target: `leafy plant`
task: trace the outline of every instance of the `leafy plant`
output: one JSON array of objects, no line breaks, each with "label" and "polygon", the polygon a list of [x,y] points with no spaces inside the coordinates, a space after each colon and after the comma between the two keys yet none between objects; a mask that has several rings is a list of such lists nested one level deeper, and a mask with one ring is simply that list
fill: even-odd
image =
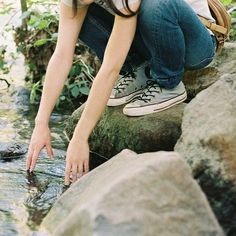
[{"label": "leafy plant", "polygon": [[6,47],[6,45],[2,45],[4,46],[0,46],[0,81],[4,81],[9,88],[10,84],[7,79],[4,78],[4,75],[8,74],[10,70],[11,66],[11,65],[8,64],[5,59]]},{"label": "leafy plant", "polygon": [[37,102],[35,101],[39,101],[41,93],[42,93],[42,87],[43,89],[42,81],[39,81],[37,82],[32,85],[30,97],[30,103],[33,104]]},{"label": "leafy plant", "polygon": [[5,57],[6,49],[6,45],[4,45],[0,47],[0,68],[1,72],[5,73],[6,71],[6,66]]},{"label": "leafy plant", "polygon": [[232,23],[230,32],[229,36],[229,40],[232,41],[236,41],[236,3],[235,3],[236,1],[230,1],[230,5],[229,3],[228,8],[230,10],[228,10],[231,15],[231,23]]},{"label": "leafy plant", "polygon": [[[15,40],[19,51],[20,51],[24,54],[26,62],[28,66],[28,72],[27,81],[29,82],[31,89],[31,94],[30,101],[33,105],[39,103],[43,85],[42,85],[48,62],[54,50],[57,39],[58,15],[57,9],[53,7],[43,8],[42,12],[38,7],[40,5],[37,1],[37,7],[35,9],[34,3],[22,14],[21,19],[25,20],[27,27],[15,28]],[[98,62],[95,63],[94,56],[88,52],[89,49],[79,43],[76,45],[76,51],[72,67],[62,93],[59,98],[56,105],[58,109],[64,106],[69,106],[73,108],[85,100],[89,92],[94,75],[98,67]]]},{"label": "leafy plant", "polygon": [[235,15],[233,19],[232,20],[232,27],[231,28],[229,37],[231,41],[236,41],[236,13],[235,11]]},{"label": "leafy plant", "polygon": [[[56,104],[56,108],[60,109],[61,108],[65,106],[69,107],[73,109],[75,108],[75,104],[83,100],[88,96],[92,81],[93,81],[93,77],[91,73],[92,69],[88,66],[84,64],[84,62],[80,60],[82,59],[78,59],[73,62],[73,65],[69,74],[63,90]],[[42,91],[44,78],[40,80],[32,85],[30,98],[30,102],[31,104],[35,104],[39,103]]]}]

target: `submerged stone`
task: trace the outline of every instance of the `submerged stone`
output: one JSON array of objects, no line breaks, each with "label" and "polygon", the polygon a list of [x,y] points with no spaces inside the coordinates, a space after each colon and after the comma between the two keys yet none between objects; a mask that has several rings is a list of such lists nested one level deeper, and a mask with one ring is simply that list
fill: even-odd
[{"label": "submerged stone", "polygon": [[0,160],[9,161],[20,158],[24,157],[24,156],[27,152],[27,146],[25,144],[13,143],[9,142],[7,143],[0,143]]}]

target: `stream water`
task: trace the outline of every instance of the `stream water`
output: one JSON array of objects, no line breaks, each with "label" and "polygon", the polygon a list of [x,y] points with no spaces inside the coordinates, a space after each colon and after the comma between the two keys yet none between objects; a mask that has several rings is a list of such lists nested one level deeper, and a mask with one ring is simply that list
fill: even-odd
[{"label": "stream water", "polygon": [[[22,55],[17,55],[14,59],[10,56],[17,51],[10,33],[0,38],[1,46],[7,43],[7,59],[9,64],[13,64],[9,74],[5,75],[1,74],[1,78],[6,79],[11,84],[9,89],[4,81],[0,81],[0,152],[6,148],[6,143],[13,148],[18,145],[22,151],[21,155],[3,160],[0,155],[0,236],[15,235],[31,235],[33,231],[37,230],[37,227],[49,210],[52,205],[64,190],[63,180],[65,163],[64,159],[67,142],[63,134],[63,121],[67,118],[68,114],[53,113],[51,122],[53,143],[56,158],[53,162],[49,160],[44,152],[41,153],[35,173],[30,175],[25,170],[25,154],[33,127],[33,123],[37,108],[33,107],[29,105],[29,92],[26,88],[25,81],[25,73],[24,59]],[[12,20],[10,15],[0,15],[0,22],[1,32],[3,32],[3,26],[7,24],[16,24],[19,18],[17,12],[15,16]],[[0,2],[2,10],[3,3]],[[16,9],[20,7],[15,5]]]},{"label": "stream water", "polygon": [[[29,92],[26,88],[25,80],[24,79],[26,74],[23,55],[18,55],[13,60],[10,55],[16,51],[12,36],[9,32],[6,38],[0,37],[0,45],[8,43],[7,52],[9,63],[13,63],[10,73],[5,75],[0,74],[0,78],[4,78],[11,84],[9,89],[4,81],[0,81],[0,236],[17,235],[32,235],[37,229],[42,220],[50,209],[52,205],[65,189],[63,182],[64,178],[65,158],[65,152],[67,145],[67,141],[63,132],[64,127],[63,123],[69,114],[64,111],[60,113],[56,112],[52,113],[51,124],[52,144],[54,149],[55,157],[54,161],[48,159],[45,152],[41,152],[34,174],[27,174],[25,167],[25,156],[33,127],[34,119],[37,109],[29,104]],[[3,26],[10,20],[12,24],[16,24],[19,20],[19,15],[17,12],[14,17],[7,15],[0,15],[0,29],[3,33]],[[10,156],[6,159],[1,157],[1,150],[3,153],[7,146],[10,151],[13,150],[20,153]],[[100,164],[98,159],[93,165],[92,168]],[[0,1],[0,9],[2,9],[4,2]],[[14,8],[19,9],[18,0]]]}]

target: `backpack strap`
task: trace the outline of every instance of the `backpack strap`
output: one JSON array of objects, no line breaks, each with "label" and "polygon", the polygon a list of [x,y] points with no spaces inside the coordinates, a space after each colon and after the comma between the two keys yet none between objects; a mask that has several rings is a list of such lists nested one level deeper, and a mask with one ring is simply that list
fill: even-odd
[{"label": "backpack strap", "polygon": [[226,35],[227,33],[227,28],[224,27],[216,24],[212,22],[210,22],[210,21],[203,17],[199,16],[200,19],[203,24],[208,28],[213,31]]}]

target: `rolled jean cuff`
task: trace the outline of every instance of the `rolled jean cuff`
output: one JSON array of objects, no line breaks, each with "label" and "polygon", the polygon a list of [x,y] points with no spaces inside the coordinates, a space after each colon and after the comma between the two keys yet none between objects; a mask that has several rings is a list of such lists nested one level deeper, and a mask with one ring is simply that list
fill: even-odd
[{"label": "rolled jean cuff", "polygon": [[151,69],[150,73],[151,77],[155,80],[156,80],[160,87],[162,87],[168,89],[172,89],[174,88],[182,81],[184,73],[184,70],[180,73],[174,76],[172,76],[168,78],[159,78]]}]

